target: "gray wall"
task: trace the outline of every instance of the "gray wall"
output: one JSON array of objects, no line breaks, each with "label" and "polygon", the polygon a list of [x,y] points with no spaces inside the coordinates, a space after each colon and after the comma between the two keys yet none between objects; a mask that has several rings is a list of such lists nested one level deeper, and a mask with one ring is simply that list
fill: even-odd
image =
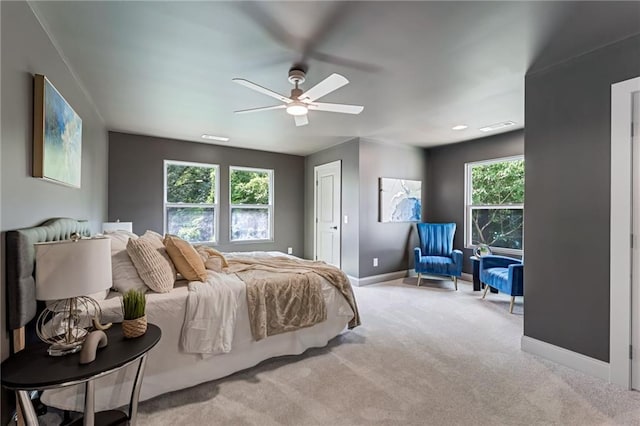
[{"label": "gray wall", "polygon": [[341,219],[341,235],[342,239],[341,256],[341,267],[349,275],[353,277],[359,277],[359,184],[359,138],[348,141],[305,157],[305,248],[304,253],[306,258],[312,259],[314,251],[314,210],[314,167],[341,159],[342,196],[342,216],[348,215],[348,225]]},{"label": "gray wall", "polygon": [[426,220],[434,222],[456,222],[457,228],[454,243],[454,248],[463,250],[464,256],[463,272],[472,273],[472,268],[469,258],[472,254],[472,249],[464,249],[464,222],[465,200],[464,187],[465,163],[518,155],[522,155],[524,151],[524,130],[517,130],[511,132],[460,143],[428,149],[429,154],[426,205]]},{"label": "gray wall", "polygon": [[[426,151],[421,148],[392,144],[385,144],[369,140],[360,139],[360,205],[359,278],[414,268],[413,249],[418,243],[417,233],[414,223],[379,223],[379,177],[419,180],[423,181],[423,200],[425,199],[426,187],[425,183],[427,170]],[[373,267],[373,257],[379,258],[379,267]]]},{"label": "gray wall", "polygon": [[[306,157],[305,212],[305,256],[312,259],[313,253],[314,232],[313,191],[315,166],[342,159],[342,216],[348,215],[349,219],[346,225],[342,219],[342,269],[349,275],[356,278],[362,278],[391,272],[402,271],[413,268],[413,260],[412,251],[418,242],[414,223],[379,223],[379,177],[391,177],[425,181],[427,167],[425,149],[400,145],[383,144],[375,141],[357,138]],[[378,257],[379,267],[373,267],[373,257]],[[423,185],[423,200],[426,189]]]},{"label": "gray wall", "polygon": [[[109,132],[109,220],[133,221],[133,232],[142,233],[148,229],[163,233],[163,202],[164,160],[174,160],[218,164],[220,168],[220,209],[219,236],[216,248],[226,251],[278,250],[286,252],[287,247],[292,247],[294,254],[302,255],[304,240],[303,218],[304,198],[304,157],[297,156],[154,137]],[[229,242],[229,166],[241,166],[274,169],[274,242],[249,243],[245,242]]]},{"label": "gray wall", "polygon": [[532,337],[607,362],[609,358],[609,300],[610,142],[610,84],[640,75],[640,36],[635,36],[525,76],[526,157],[525,242],[526,258],[524,335]]},{"label": "gray wall", "polygon": [[[1,229],[4,243],[4,231],[17,228],[36,225],[51,217],[69,217],[89,220],[93,231],[98,232],[100,223],[107,217],[107,133],[104,124],[59,55],[26,2],[3,2],[1,10],[1,84],[2,88],[1,107],[1,197]],[[81,189],[75,189],[31,177],[32,139],[33,73],[45,74],[71,105],[83,120],[82,175]],[[6,329],[4,256],[2,258],[2,295],[0,320],[2,359],[8,355],[8,337]],[[9,411],[3,402],[2,410],[3,420]]]}]

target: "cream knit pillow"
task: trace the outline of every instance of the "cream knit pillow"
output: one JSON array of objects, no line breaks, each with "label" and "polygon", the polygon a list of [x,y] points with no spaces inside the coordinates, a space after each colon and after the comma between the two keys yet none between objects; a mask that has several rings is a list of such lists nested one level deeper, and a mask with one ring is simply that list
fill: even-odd
[{"label": "cream knit pillow", "polygon": [[170,266],[175,277],[177,272],[174,264],[166,250],[163,239],[162,235],[148,229],[140,238],[141,238],[148,242],[166,259]]},{"label": "cream knit pillow", "polygon": [[127,251],[140,277],[145,284],[154,291],[162,293],[170,291],[174,286],[176,275],[172,264],[166,253],[163,245],[161,252],[150,238],[145,238],[141,237],[136,240],[130,239],[127,244]]}]

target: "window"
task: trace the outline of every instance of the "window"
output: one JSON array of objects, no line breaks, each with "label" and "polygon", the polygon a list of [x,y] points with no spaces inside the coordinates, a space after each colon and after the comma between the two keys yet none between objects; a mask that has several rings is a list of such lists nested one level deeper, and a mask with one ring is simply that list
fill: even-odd
[{"label": "window", "polygon": [[230,167],[230,241],[272,240],[273,195],[273,170],[259,169],[240,167]]},{"label": "window", "polygon": [[486,244],[497,252],[521,254],[523,245],[524,191],[524,160],[523,156],[513,157],[466,164],[465,173],[466,188],[465,237],[465,246],[470,249],[480,244]]},{"label": "window", "polygon": [[215,165],[164,160],[165,178],[165,218],[164,222],[165,232],[176,235],[190,242],[216,242],[218,225],[218,195],[219,191],[218,176],[219,166]]}]

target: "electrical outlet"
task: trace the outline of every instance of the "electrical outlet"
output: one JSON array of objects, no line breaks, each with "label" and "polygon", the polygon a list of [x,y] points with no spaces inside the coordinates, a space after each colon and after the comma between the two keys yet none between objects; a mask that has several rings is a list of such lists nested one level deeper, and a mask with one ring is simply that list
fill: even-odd
[{"label": "electrical outlet", "polygon": [[288,247],[287,249],[287,253],[289,254],[293,254],[293,249],[292,247]]},{"label": "electrical outlet", "polygon": [[373,267],[378,267],[378,258],[373,258]]},{"label": "electrical outlet", "polygon": [[348,216],[346,215],[344,215],[344,224],[348,224]]}]

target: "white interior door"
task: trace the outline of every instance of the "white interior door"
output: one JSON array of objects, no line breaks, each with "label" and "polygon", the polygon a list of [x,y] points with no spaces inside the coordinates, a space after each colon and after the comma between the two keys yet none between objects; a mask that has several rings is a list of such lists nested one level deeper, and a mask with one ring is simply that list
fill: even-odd
[{"label": "white interior door", "polygon": [[633,164],[632,200],[633,206],[633,228],[632,273],[632,289],[631,293],[632,297],[631,309],[632,315],[632,348],[633,346],[631,367],[632,375],[632,388],[640,391],[640,275],[640,92],[633,93],[632,124],[633,133],[632,142]]},{"label": "white interior door", "polygon": [[315,231],[314,256],[316,260],[322,260],[329,264],[340,267],[341,265],[341,160],[314,167],[315,183],[314,197],[315,201]]}]

